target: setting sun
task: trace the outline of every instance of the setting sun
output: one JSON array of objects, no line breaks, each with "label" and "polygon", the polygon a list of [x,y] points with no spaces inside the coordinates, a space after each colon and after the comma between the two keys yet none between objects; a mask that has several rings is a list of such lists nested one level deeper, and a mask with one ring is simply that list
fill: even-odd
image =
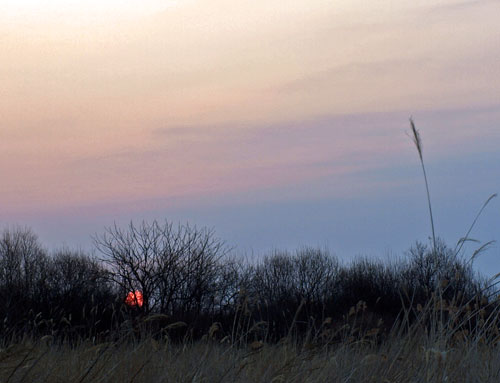
[{"label": "setting sun", "polygon": [[143,295],[141,291],[137,290],[134,292],[129,292],[126,297],[125,302],[127,305],[132,307],[136,306],[141,307],[143,306]]}]

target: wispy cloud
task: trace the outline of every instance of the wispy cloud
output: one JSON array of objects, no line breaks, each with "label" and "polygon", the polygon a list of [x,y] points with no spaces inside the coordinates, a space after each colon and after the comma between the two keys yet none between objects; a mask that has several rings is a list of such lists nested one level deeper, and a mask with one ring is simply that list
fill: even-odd
[{"label": "wispy cloud", "polygon": [[[205,196],[313,183],[319,192],[326,179],[348,171],[360,178],[364,170],[388,166],[407,150],[407,119],[412,113],[418,125],[427,124],[440,145],[451,145],[441,138],[454,128],[455,145],[474,142],[470,135],[484,132],[496,144],[491,123],[499,114],[479,109],[498,100],[499,26],[493,0],[441,2],[444,11],[433,17],[434,2],[388,2],[302,0],[254,2],[215,0],[199,0],[168,11],[111,25],[80,29],[48,22],[30,26],[0,25],[2,61],[0,71],[2,128],[0,132],[0,174],[10,182],[1,185],[0,199],[15,210],[44,204],[52,207],[190,195]],[[418,114],[418,110],[444,110],[444,115]],[[449,109],[462,110],[466,106],[472,108],[455,118]],[[450,9],[475,9],[469,17]],[[474,133],[467,130],[467,124],[474,126]],[[334,192],[345,187],[340,181]]]},{"label": "wispy cloud", "polygon": [[429,7],[428,12],[442,11],[442,12],[467,10],[473,8],[481,7],[490,5],[494,5],[498,6],[499,5],[498,1],[494,0],[461,0],[459,1],[453,1],[442,3],[437,4]]},{"label": "wispy cloud", "polygon": [[360,80],[373,79],[386,79],[390,76],[399,76],[410,68],[420,67],[423,71],[425,67],[432,67],[432,61],[419,57],[410,59],[396,58],[389,58],[384,60],[366,61],[355,61],[335,66],[325,70],[310,73],[300,78],[288,81],[276,88],[276,92],[304,92],[317,91],[324,87],[333,87],[340,86],[344,89],[347,83],[350,83],[358,88]]}]

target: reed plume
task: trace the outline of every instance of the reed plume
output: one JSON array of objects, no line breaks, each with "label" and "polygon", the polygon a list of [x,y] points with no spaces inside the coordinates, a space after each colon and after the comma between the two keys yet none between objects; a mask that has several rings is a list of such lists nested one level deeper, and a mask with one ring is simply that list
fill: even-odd
[{"label": "reed plume", "polygon": [[434,253],[436,250],[436,243],[434,223],[431,202],[429,189],[423,157],[423,149],[422,142],[419,131],[416,128],[414,122],[412,118],[410,118],[410,122],[413,135],[413,142],[414,142],[418,152],[423,172],[425,183],[427,195],[428,204],[430,217],[432,232],[433,247]]}]

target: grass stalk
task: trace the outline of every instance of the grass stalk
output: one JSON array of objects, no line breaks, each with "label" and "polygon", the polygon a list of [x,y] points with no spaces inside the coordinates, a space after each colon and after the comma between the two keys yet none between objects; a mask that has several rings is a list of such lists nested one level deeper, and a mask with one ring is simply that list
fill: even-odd
[{"label": "grass stalk", "polygon": [[428,182],[424,163],[423,158],[423,150],[422,143],[419,131],[416,128],[414,122],[412,118],[410,118],[410,122],[413,135],[413,140],[418,152],[423,172],[425,182],[430,218],[432,231],[433,249],[436,253],[436,241],[434,223],[431,202]]}]

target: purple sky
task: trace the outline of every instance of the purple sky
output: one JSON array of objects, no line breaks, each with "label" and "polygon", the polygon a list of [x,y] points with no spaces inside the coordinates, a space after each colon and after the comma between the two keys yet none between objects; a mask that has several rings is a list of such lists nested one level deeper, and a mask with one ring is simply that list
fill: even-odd
[{"label": "purple sky", "polygon": [[[254,2],[214,0],[119,2],[103,2],[55,1],[47,8],[34,1],[22,0],[13,5],[0,4],[0,82],[0,177],[0,226],[31,225],[47,246],[91,247],[91,235],[112,224],[145,219],[166,219],[211,227],[241,254],[263,254],[275,248],[294,249],[303,245],[327,247],[344,260],[359,255],[384,257],[389,253],[401,254],[417,240],[426,241],[430,232],[424,184],[416,150],[408,136],[410,115],[421,132],[437,231],[451,246],[463,235],[488,196],[500,190],[500,87],[500,47],[499,2],[490,0],[464,1],[381,2],[308,0]],[[499,239],[500,201],[493,200],[472,235],[483,241]],[[500,252],[496,246],[476,261],[479,269],[491,275],[500,271]]]}]

